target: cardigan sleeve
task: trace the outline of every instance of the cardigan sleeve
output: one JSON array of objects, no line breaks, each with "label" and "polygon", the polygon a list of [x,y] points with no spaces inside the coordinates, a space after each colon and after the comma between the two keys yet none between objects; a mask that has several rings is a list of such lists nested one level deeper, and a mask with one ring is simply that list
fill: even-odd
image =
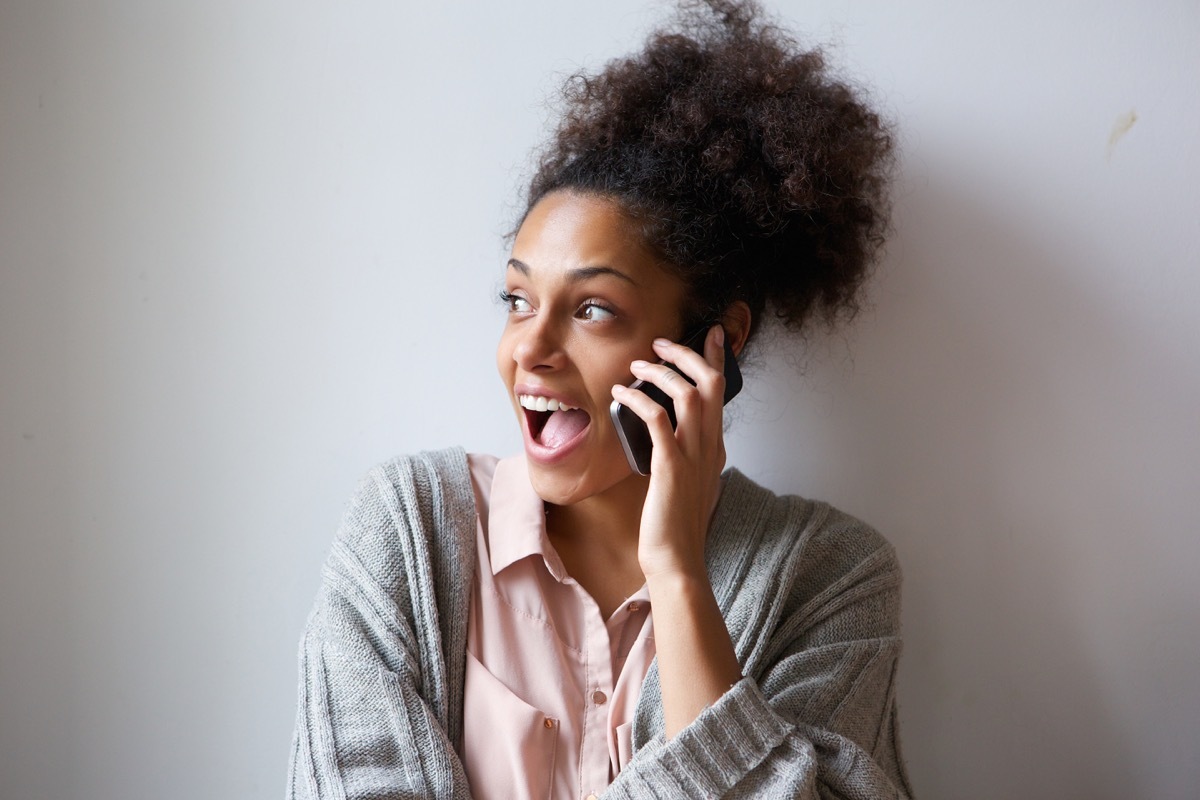
[{"label": "cardigan sleeve", "polygon": [[441,642],[436,611],[428,600],[434,579],[427,548],[422,547],[422,519],[429,520],[428,503],[407,502],[392,479],[398,472],[379,467],[366,477],[350,504],[323,569],[321,586],[300,643],[298,708],[289,768],[287,794],[288,800],[331,800],[470,797],[466,776],[446,729],[448,697],[440,663]]},{"label": "cardigan sleeve", "polygon": [[[792,603],[767,643],[767,658],[668,742],[661,732],[648,741],[602,796],[609,798],[727,797],[732,798],[786,797],[804,800],[901,800],[912,796],[898,751],[894,680],[899,654],[899,571],[893,548],[871,531],[876,549],[829,574],[828,561],[845,557],[837,555],[805,565],[794,585],[805,588],[803,600]],[[811,577],[822,576],[814,592]]]}]

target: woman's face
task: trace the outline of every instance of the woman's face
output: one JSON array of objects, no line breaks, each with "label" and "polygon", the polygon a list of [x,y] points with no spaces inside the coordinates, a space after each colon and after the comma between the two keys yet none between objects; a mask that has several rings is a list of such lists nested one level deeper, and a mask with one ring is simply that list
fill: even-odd
[{"label": "woman's face", "polygon": [[614,383],[631,383],[630,364],[634,359],[657,360],[650,346],[654,337],[679,338],[685,286],[680,279],[662,269],[618,204],[602,197],[559,191],[547,195],[531,209],[517,234],[506,271],[505,292],[509,316],[497,350],[497,364],[521,426],[532,486],[543,500],[558,505],[568,505],[604,492],[632,475],[609,413]]}]

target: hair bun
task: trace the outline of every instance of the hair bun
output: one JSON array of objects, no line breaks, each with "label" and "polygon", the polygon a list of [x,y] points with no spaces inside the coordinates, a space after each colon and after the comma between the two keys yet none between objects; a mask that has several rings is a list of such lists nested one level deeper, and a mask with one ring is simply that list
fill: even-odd
[{"label": "hair bun", "polygon": [[736,299],[748,302],[757,325],[767,307],[790,328],[799,329],[817,311],[828,321],[856,312],[858,292],[883,242],[889,219],[888,187],[892,163],[892,138],[887,125],[844,83],[830,75],[820,50],[804,50],[780,27],[765,22],[755,2],[683,2],[673,22],[652,34],[641,52],[611,61],[596,74],[577,73],[564,85],[562,120],[542,154],[528,192],[526,212],[546,193],[562,188],[615,196],[641,224],[647,240],[691,287],[699,315],[718,313]]}]

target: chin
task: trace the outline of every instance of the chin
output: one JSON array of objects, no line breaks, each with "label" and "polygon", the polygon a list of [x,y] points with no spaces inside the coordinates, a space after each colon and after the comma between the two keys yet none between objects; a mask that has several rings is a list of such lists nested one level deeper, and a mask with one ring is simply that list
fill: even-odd
[{"label": "chin", "polygon": [[590,489],[593,484],[586,475],[568,469],[563,465],[549,467],[526,460],[530,482],[536,494],[545,502],[553,505],[564,506],[572,505],[594,494]]},{"label": "chin", "polygon": [[621,463],[597,473],[594,462],[578,470],[565,463],[546,465],[527,460],[527,468],[530,482],[535,492],[544,502],[559,506],[568,506],[605,492],[633,474],[621,452]]}]

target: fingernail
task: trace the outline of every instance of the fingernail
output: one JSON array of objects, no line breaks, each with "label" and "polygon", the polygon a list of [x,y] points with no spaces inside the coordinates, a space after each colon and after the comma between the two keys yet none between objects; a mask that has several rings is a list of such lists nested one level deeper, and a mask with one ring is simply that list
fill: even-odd
[{"label": "fingernail", "polygon": [[715,343],[719,346],[724,346],[724,331],[722,326],[718,325],[716,328]]},{"label": "fingernail", "polygon": [[639,359],[632,362],[631,366],[637,368],[643,368],[649,366],[648,362]]},{"label": "fingernail", "polygon": [[657,346],[667,346],[673,343],[669,339],[663,338],[656,338],[653,343]]},{"label": "fingernail", "polygon": [[617,384],[613,384],[612,390],[614,394],[619,394],[623,393],[626,389],[625,385]]}]

